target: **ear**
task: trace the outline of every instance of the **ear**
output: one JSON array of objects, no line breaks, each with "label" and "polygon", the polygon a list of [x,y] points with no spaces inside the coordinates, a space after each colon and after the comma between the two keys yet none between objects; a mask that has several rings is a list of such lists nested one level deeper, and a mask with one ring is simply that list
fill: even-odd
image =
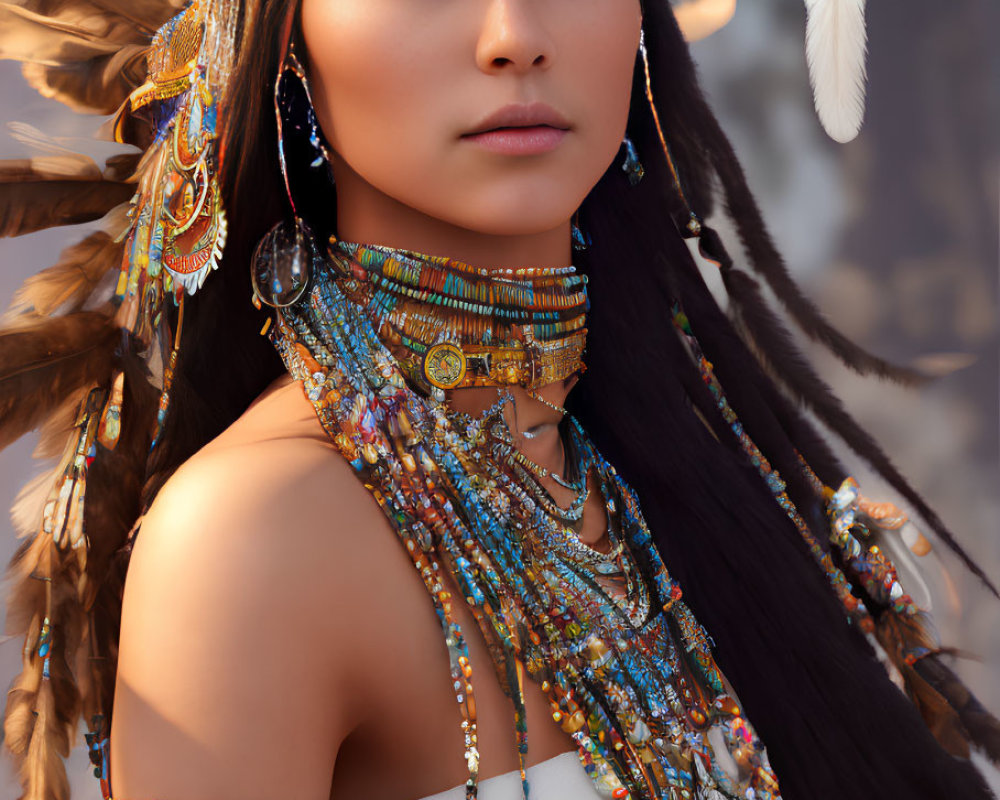
[{"label": "ear", "polygon": [[732,17],[735,11],[736,0],[682,0],[674,7],[674,14],[685,38],[688,42],[704,38],[724,26]]}]

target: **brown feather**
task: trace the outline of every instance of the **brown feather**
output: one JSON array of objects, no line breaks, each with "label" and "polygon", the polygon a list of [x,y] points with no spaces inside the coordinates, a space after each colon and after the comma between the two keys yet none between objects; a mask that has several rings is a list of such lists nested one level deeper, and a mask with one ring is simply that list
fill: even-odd
[{"label": "brown feather", "polygon": [[106,0],[97,3],[83,0],[24,0],[0,5],[0,57],[25,62],[24,73],[30,85],[44,96],[57,99],[78,111],[109,114],[146,78],[144,55],[155,30],[185,5],[184,0]]},{"label": "brown feather", "polygon": [[959,715],[945,697],[926,681],[911,667],[907,666],[902,672],[908,692],[923,717],[926,724],[944,750],[957,757],[968,760],[970,754],[969,735]]},{"label": "brown feather", "polygon": [[106,159],[103,173],[94,160],[88,156],[72,152],[58,144],[44,139],[42,133],[38,132],[30,136],[26,133],[21,137],[26,144],[48,151],[50,155],[0,160],[0,183],[23,183],[47,180],[62,180],[126,182],[131,180],[142,157],[142,153],[130,152],[117,153]]},{"label": "brown feather", "polygon": [[91,293],[110,269],[119,266],[123,250],[123,244],[115,241],[107,232],[99,231],[63,251],[58,262],[54,265],[28,278],[15,293],[5,319],[0,317],[0,325],[8,322],[10,316],[29,311],[48,317],[58,311],[71,312],[79,311]]},{"label": "brown feather", "polygon": [[50,489],[56,478],[56,472],[52,470],[45,470],[34,477],[21,487],[11,509],[11,519],[16,535],[20,538],[27,536],[37,530],[41,523],[42,510]]},{"label": "brown feather", "polygon": [[75,556],[63,554],[54,544],[51,536],[38,530],[33,537],[27,540],[20,546],[8,565],[4,580],[14,589],[6,597],[7,614],[5,632],[14,635],[36,634],[47,604],[54,610],[66,607],[76,601],[75,579],[67,580],[77,570]]},{"label": "brown feather", "polygon": [[914,666],[915,670],[956,712],[964,728],[968,740],[996,764],[1000,767],[1000,721],[987,709],[943,660],[941,653],[932,653],[917,661]]},{"label": "brown feather", "polygon": [[[42,659],[25,659],[21,673],[15,678],[8,692],[4,723],[4,744],[14,756],[26,754],[34,724],[34,701],[42,680]],[[24,646],[26,651],[33,651],[37,645],[38,633],[42,619],[42,612],[37,612],[32,620],[25,639]]]},{"label": "brown feather", "polygon": [[[8,696],[4,720],[5,742],[13,753],[26,800],[66,800],[70,793],[62,758],[68,756],[81,710],[110,712],[115,674],[117,629],[124,569],[117,555],[138,501],[148,443],[146,429],[156,408],[144,374],[126,381],[127,391],[140,393],[142,420],[125,411],[121,441],[113,452],[100,447],[89,469],[103,486],[108,502],[85,505],[88,552],[57,549],[48,534],[38,532],[43,507],[64,471],[60,468],[26,486],[18,499],[19,530],[36,534],[22,543],[7,572],[15,584],[8,596],[8,624],[27,638],[25,666]],[[76,412],[94,384],[105,385],[120,357],[114,352],[121,339],[109,307],[87,312],[109,269],[121,259],[120,231],[109,228],[63,253],[60,263],[26,283],[15,300],[16,315],[0,333],[0,447],[27,428],[43,426],[36,455],[63,456],[74,443]],[[0,4],[0,56],[25,61],[24,75],[36,89],[77,109],[111,113],[146,76],[142,57],[155,30],[185,5],[187,0],[24,0]],[[139,156],[127,153],[109,160],[102,174],[93,163],[49,147],[50,156],[0,167],[0,235],[18,235],[53,226],[90,221],[115,212],[118,227],[124,230],[123,209],[133,194]],[[42,678],[37,633],[47,611],[53,624],[49,679]],[[115,502],[120,470],[127,468],[134,477],[134,502]],[[102,476],[102,459],[111,459],[116,465]],[[92,617],[83,611],[81,596],[91,605]],[[78,486],[90,475],[73,474]],[[81,531],[78,508],[73,531]]]},{"label": "brown feather", "polygon": [[[0,236],[18,236],[51,227],[87,222],[100,218],[116,207],[128,201],[134,193],[134,187],[130,182],[132,169],[138,162],[138,155],[127,153],[111,157],[103,174],[90,157],[72,153],[52,143],[39,139],[40,146],[53,154],[27,159],[0,160]],[[23,135],[33,142],[42,135],[25,128]]]},{"label": "brown feather", "polygon": [[29,747],[18,773],[25,791],[20,800],[69,800],[70,790],[63,759],[69,755],[68,745],[63,750],[63,740],[54,689],[50,681],[43,680],[36,699],[36,719],[32,729]]},{"label": "brown feather", "polygon": [[134,187],[128,184],[114,181],[79,181],[48,180],[13,183],[0,183],[0,237],[17,236],[57,226],[80,224],[99,219],[118,205],[128,201],[134,193]]},{"label": "brown feather", "polygon": [[56,407],[38,429],[38,441],[33,452],[34,457],[40,459],[58,459],[63,457],[71,438],[75,441],[75,425],[80,406],[92,388],[88,383],[67,395],[66,399]]},{"label": "brown feather", "polygon": [[5,633],[9,635],[23,635],[26,631],[30,634],[36,633],[42,618],[46,592],[46,581],[42,579],[44,571],[39,566],[48,555],[48,550],[52,545],[48,537],[38,535],[37,530],[33,537],[23,542],[19,547],[8,565],[5,575],[5,584],[16,590],[8,592],[6,598],[6,610]]},{"label": "brown feather", "polygon": [[98,447],[98,455],[88,471],[88,495],[85,510],[85,521],[89,544],[87,573],[90,579],[87,593],[81,597],[85,609],[89,609],[93,638],[88,648],[91,679],[85,688],[81,683],[85,718],[89,722],[94,713],[103,713],[108,720],[112,715],[117,662],[122,593],[129,559],[123,547],[141,512],[141,498],[150,448],[151,428],[159,406],[159,392],[149,382],[146,364],[141,353],[134,350],[137,343],[133,342],[119,364],[124,376],[123,413],[120,437],[113,451]]},{"label": "brown feather", "polygon": [[[26,183],[44,180],[56,180],[101,181],[102,175],[95,161],[88,156],[65,152],[55,154],[25,158],[11,159],[0,161],[0,183]],[[31,139],[25,142],[33,146],[39,146],[37,141]]]},{"label": "brown feather", "polygon": [[[39,532],[27,547],[21,547],[8,569],[8,577],[17,581],[8,598],[8,630],[17,629],[25,638],[23,668],[7,697],[4,718],[5,743],[13,757],[25,793],[23,797],[50,800],[68,800],[68,786],[63,761],[74,743],[81,702],[79,691],[68,658],[75,660],[85,621],[78,595],[79,562],[75,553],[58,549],[48,534]],[[40,629],[46,614],[50,621],[49,676],[43,674],[43,658],[38,651]]]},{"label": "brown feather", "polygon": [[29,85],[44,97],[59,101],[74,111],[86,113],[114,114],[134,89],[144,81],[147,69],[146,65],[147,45],[126,45],[119,51],[94,58],[82,70],[78,65],[62,66],[52,66],[36,63],[26,63],[22,65],[22,74]]},{"label": "brown feather", "polygon": [[72,392],[84,385],[104,382],[111,375],[113,351],[120,339],[120,333],[113,320],[106,314],[94,311],[83,311],[61,317],[43,318],[35,324],[0,331],[0,448],[5,447],[26,432],[35,428]]},{"label": "brown feather", "polygon": [[[909,617],[886,611],[876,621],[876,635],[883,648],[904,677],[907,692],[920,711],[927,725],[944,749],[953,755],[963,758],[969,758],[970,744],[974,745],[1000,766],[1000,721],[984,707],[961,680],[942,660],[945,650],[940,649],[938,638],[925,614]],[[918,653],[924,649],[931,651],[910,664],[906,660],[907,653]]]}]

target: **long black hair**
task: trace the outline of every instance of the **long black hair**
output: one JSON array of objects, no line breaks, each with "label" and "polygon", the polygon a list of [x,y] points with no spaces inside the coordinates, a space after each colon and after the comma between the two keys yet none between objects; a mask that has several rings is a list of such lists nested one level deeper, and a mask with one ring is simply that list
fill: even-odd
[{"label": "long black hair", "polygon": [[[646,99],[641,63],[637,65],[628,130],[647,173],[636,187],[611,170],[586,199],[580,218],[593,243],[577,260],[590,277],[591,304],[586,374],[568,401],[604,453],[634,487],[665,563],[679,581],[694,612],[716,642],[715,656],[766,744],[785,798],[942,798],[991,796],[974,767],[942,750],[914,706],[892,683],[865,637],[851,625],[799,533],[745,455],[675,331],[670,306],[679,301],[745,429],[786,481],[788,494],[823,543],[824,514],[799,465],[800,453],[826,484],[836,487],[849,474],[799,408],[808,407],[913,504],[943,539],[960,552],[950,533],[810,367],[763,298],[755,278],[735,267],[712,230],[701,237],[704,247],[719,262],[737,325],[717,306],[681,234],[689,208],[704,218],[713,210],[713,190],[719,185],[754,270],[764,278],[800,326],[856,369],[906,381],[917,378],[864,353],[826,324],[791,279],[768,234],[731,147],[701,93],[690,54],[667,3],[645,3],[644,26],[657,110],[682,187],[677,187]],[[711,423],[714,435],[695,417],[695,408]]]}]

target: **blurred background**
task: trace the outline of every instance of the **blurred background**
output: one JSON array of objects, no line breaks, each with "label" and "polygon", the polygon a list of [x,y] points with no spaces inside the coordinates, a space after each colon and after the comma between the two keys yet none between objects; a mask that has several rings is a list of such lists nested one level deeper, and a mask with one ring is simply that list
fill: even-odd
[{"label": "blurred background", "polygon": [[[692,47],[706,91],[743,164],[775,240],[797,280],[841,330],[867,348],[891,360],[920,366],[965,364],[923,389],[910,390],[854,376],[818,349],[806,347],[828,381],[995,582],[1000,581],[1000,226],[1000,53],[992,41],[1000,27],[1000,6],[990,0],[909,0],[905,5],[872,3],[867,10],[869,38],[867,114],[859,137],[843,146],[825,137],[813,110],[804,55],[805,6],[795,0],[743,0],[728,26]],[[963,651],[954,668],[988,707],[1000,715],[1000,605],[935,542],[934,552],[920,560],[944,643]],[[70,146],[103,159],[115,150],[89,138],[102,119],[74,114],[30,91],[13,62],[0,62],[0,158],[32,155],[25,145],[11,136],[10,122],[30,123],[50,135],[73,138]],[[0,242],[0,305],[6,306],[20,281],[56,260],[61,249],[81,239],[90,228],[78,226]],[[0,454],[0,507],[9,508],[19,488],[40,469],[29,457],[35,441],[29,435]],[[99,786],[91,775],[82,735],[68,765],[74,798],[100,798]],[[839,448],[869,498],[901,502],[852,455]],[[20,640],[0,643],[0,684],[7,686],[20,668]],[[7,514],[0,516],[0,561],[5,564],[16,548]],[[20,794],[8,759],[0,758],[0,799]],[[739,246],[722,219],[712,220],[736,256]],[[1000,777],[976,758],[999,793]]]}]

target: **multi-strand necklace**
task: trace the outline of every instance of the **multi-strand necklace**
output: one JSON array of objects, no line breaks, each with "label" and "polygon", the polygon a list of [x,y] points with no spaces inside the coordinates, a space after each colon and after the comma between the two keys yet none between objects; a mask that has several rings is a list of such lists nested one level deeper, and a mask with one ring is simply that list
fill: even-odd
[{"label": "multi-strand necklace", "polygon": [[[497,385],[498,401],[477,417],[452,410],[428,375],[428,348],[444,343],[457,349],[456,362],[483,348],[542,342],[535,355],[543,375],[577,371],[582,342],[573,364],[560,347],[585,329],[585,282],[571,269],[491,272],[420,254],[333,241],[326,255],[316,255],[311,292],[296,304],[279,310],[272,338],[293,377],[302,381],[326,431],[385,513],[425,583],[440,620],[450,656],[451,674],[461,712],[468,772],[466,798],[477,797],[479,758],[472,667],[464,634],[454,617],[444,575],[450,575],[480,627],[506,694],[512,701],[523,792],[530,794],[524,767],[528,745],[523,690],[524,670],[550,700],[553,718],[576,743],[582,764],[602,796],[638,800],[664,798],[772,800],[781,796],[763,746],[727,688],[712,656],[709,637],[690,612],[652,542],[634,494],[596,449],[576,419],[567,414],[564,441],[568,467],[559,478],[577,497],[566,509],[558,505],[541,480],[544,475],[518,452],[502,411],[511,398],[506,386],[539,375],[520,372],[517,381],[492,378],[487,366],[475,385]],[[600,490],[607,516],[610,553],[602,553],[579,540],[578,529],[590,481]]]},{"label": "multi-strand necklace", "polygon": [[410,382],[442,400],[444,390],[472,386],[521,385],[531,391],[582,369],[581,358],[586,341],[585,316],[587,309],[586,278],[571,267],[559,269],[532,268],[488,270],[447,258],[425,256],[416,252],[331,240],[330,247],[340,256],[333,261],[343,269],[341,286],[348,299],[365,308],[380,337]]}]

